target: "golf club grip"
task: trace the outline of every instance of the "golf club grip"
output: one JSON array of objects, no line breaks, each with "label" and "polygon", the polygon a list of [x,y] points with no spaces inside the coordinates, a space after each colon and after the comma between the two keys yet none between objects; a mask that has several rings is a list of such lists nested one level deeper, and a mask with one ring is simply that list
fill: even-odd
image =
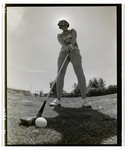
[{"label": "golf club grip", "polygon": [[69,55],[69,53],[68,53],[65,58],[60,68],[56,78],[53,83],[51,88],[50,89],[50,90],[44,102],[36,116],[39,117],[41,117],[45,106],[48,98],[49,97],[53,87],[54,87],[54,86],[61,71]]}]

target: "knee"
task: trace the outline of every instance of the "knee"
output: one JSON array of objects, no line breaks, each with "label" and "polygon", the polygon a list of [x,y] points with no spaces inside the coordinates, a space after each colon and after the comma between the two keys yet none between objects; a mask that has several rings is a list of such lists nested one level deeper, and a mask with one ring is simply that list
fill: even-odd
[{"label": "knee", "polygon": [[77,64],[76,64],[74,65],[73,66],[75,71],[83,71],[83,69],[81,65]]},{"label": "knee", "polygon": [[58,77],[59,78],[61,79],[64,78],[65,74],[65,70],[62,69],[59,73],[59,70],[58,71],[59,74]]}]

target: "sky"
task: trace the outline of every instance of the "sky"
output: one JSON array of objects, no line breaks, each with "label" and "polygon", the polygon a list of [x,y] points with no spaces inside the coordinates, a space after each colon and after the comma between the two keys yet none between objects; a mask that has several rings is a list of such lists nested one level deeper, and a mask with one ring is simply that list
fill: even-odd
[{"label": "sky", "polygon": [[[87,84],[90,79],[97,78],[102,78],[106,81],[106,86],[113,85],[117,84],[117,65],[116,61],[117,57],[117,42],[116,40],[117,36],[116,29],[117,31],[116,16],[116,6],[97,6],[67,7],[7,7],[7,86],[13,88],[29,90],[33,92],[42,90],[44,92],[49,92],[50,88],[49,83],[55,79],[57,74],[57,61],[58,57],[61,47],[57,39],[57,35],[62,32],[57,25],[59,20],[65,19],[70,23],[69,29],[75,29],[77,33],[77,42],[79,46],[82,57],[82,64]],[[71,62],[67,69],[64,85],[64,90],[70,93],[73,89],[73,84],[78,82],[75,74]]]}]

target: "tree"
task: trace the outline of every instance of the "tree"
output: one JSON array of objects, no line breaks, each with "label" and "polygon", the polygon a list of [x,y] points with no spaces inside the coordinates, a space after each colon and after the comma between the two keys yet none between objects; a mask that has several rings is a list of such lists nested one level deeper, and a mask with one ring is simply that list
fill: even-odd
[{"label": "tree", "polygon": [[39,95],[40,95],[41,98],[43,95],[43,91],[41,90]]},{"label": "tree", "polygon": [[72,89],[76,89],[77,85],[75,82],[72,87],[74,88]]},{"label": "tree", "polygon": [[106,94],[106,90],[105,86],[106,86],[105,82],[102,78],[96,79],[98,78],[94,78],[90,80],[89,79],[89,83],[87,89],[87,96],[97,96]]},{"label": "tree", "polygon": [[98,88],[99,87],[99,83],[97,79],[98,78],[92,78],[94,79],[90,80],[89,81],[88,87],[94,88]]},{"label": "tree", "polygon": [[101,88],[105,88],[106,85],[104,80],[101,78],[99,78],[98,82],[99,80],[99,87]]},{"label": "tree", "polygon": [[106,85],[104,80],[102,78],[96,79],[98,78],[94,78],[90,80],[89,81],[88,87],[93,88],[105,88],[105,84]]},{"label": "tree", "polygon": [[73,92],[75,96],[80,96],[81,94],[79,87],[79,85],[75,83],[74,84],[72,87],[74,88],[72,92],[72,94]]},{"label": "tree", "polygon": [[117,85],[109,85],[107,89],[108,94],[112,94],[117,93]]}]

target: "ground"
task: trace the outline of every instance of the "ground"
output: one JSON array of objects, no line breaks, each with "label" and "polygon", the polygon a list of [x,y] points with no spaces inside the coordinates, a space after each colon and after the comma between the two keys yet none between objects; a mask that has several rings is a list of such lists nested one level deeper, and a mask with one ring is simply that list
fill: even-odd
[{"label": "ground", "polygon": [[45,99],[44,97],[25,96],[12,91],[7,91],[7,130],[6,139],[7,145],[86,145],[105,145],[109,144],[110,145],[117,144],[117,94],[106,95],[104,96],[90,97],[86,98],[92,103],[92,108],[81,107],[82,102],[80,98],[63,98],[61,107],[49,107],[49,103],[54,99],[50,97],[47,102],[42,116],[47,120],[48,124],[46,128],[39,128],[35,126],[26,126],[20,125],[20,118],[25,117],[31,116],[35,116],[40,108]]}]

